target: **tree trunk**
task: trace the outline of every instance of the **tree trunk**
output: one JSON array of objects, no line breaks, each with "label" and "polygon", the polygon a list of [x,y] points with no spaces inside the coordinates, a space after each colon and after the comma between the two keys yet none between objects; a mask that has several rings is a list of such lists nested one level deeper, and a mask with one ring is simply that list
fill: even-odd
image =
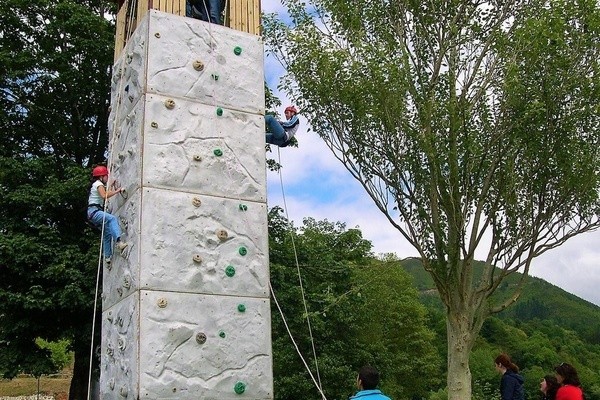
[{"label": "tree trunk", "polygon": [[465,400],[471,398],[472,384],[471,375],[469,365],[469,356],[473,343],[474,337],[477,337],[477,332],[473,332],[471,328],[472,324],[468,317],[469,313],[448,310],[447,317],[448,369],[447,381],[448,389],[448,400]]},{"label": "tree trunk", "polygon": [[69,396],[69,400],[87,400],[89,372],[89,354],[84,354],[86,353],[76,351],[74,357],[74,364],[73,375],[70,386]]}]

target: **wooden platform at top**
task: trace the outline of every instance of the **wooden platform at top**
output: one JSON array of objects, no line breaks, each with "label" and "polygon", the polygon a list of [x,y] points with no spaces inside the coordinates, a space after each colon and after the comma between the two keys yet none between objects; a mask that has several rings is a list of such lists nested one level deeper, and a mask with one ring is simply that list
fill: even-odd
[{"label": "wooden platform at top", "polygon": [[[145,16],[149,9],[153,9],[177,15],[186,16],[186,0],[126,0],[121,3],[117,14],[114,59],[118,58],[128,39],[135,30],[139,21]],[[225,0],[225,12],[224,25],[239,31],[260,35],[260,17],[261,11],[260,0]]]}]

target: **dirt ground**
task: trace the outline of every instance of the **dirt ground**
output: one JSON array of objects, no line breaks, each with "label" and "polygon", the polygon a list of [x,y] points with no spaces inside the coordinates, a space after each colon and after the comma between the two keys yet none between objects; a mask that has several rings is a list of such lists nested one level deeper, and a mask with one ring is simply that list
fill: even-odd
[{"label": "dirt ground", "polygon": [[[27,376],[20,376],[10,380],[0,380],[0,400],[7,400],[18,397],[22,397],[18,400],[37,400],[38,383],[36,378]],[[40,400],[47,400],[51,399],[56,400],[67,400],[69,388],[72,376],[61,374],[55,377],[42,377],[40,380]],[[43,398],[42,396],[49,396]]]}]

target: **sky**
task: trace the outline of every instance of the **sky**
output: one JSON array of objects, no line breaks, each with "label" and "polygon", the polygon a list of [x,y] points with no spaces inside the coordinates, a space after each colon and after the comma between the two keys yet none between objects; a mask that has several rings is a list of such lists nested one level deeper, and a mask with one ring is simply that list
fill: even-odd
[{"label": "sky", "polygon": [[[416,252],[378,209],[362,187],[333,155],[316,133],[306,131],[310,127],[300,114],[301,125],[297,135],[300,147],[275,148],[267,157],[279,160],[283,166],[281,173],[267,172],[268,207],[283,206],[285,201],[287,214],[296,226],[301,226],[303,217],[312,217],[318,220],[326,219],[332,222],[344,222],[348,228],[360,228],[364,238],[372,242],[374,254],[394,253],[400,258],[418,256]],[[530,274],[542,278],[555,285],[582,298],[600,306],[600,230],[572,238],[560,247],[547,252],[533,261]],[[265,58],[265,78],[268,85],[283,103],[279,113],[283,116],[283,109],[290,103],[285,94],[276,90],[279,80],[285,73],[283,67],[270,56]],[[262,0],[262,10],[266,13],[276,12],[283,15],[284,10],[279,0]]]}]

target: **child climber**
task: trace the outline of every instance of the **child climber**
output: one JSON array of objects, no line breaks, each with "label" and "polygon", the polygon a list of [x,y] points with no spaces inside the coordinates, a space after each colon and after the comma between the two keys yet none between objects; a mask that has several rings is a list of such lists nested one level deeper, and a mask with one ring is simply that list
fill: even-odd
[{"label": "child climber", "polygon": [[297,132],[299,125],[299,119],[297,115],[298,111],[294,106],[288,106],[284,112],[287,121],[282,122],[278,121],[273,115],[265,115],[265,122],[268,129],[266,133],[266,143],[276,145],[280,147],[286,147]]},{"label": "child climber", "polygon": [[98,166],[93,169],[92,174],[94,181],[91,187],[88,201],[87,216],[89,221],[94,225],[101,228],[103,223],[105,224],[103,232],[103,251],[106,264],[110,265],[113,247],[113,240],[116,241],[116,247],[121,253],[129,244],[121,240],[121,230],[117,219],[109,213],[104,211],[104,204],[107,199],[121,192],[122,188],[111,190],[107,190],[106,185],[108,181],[108,169],[104,166]]}]

